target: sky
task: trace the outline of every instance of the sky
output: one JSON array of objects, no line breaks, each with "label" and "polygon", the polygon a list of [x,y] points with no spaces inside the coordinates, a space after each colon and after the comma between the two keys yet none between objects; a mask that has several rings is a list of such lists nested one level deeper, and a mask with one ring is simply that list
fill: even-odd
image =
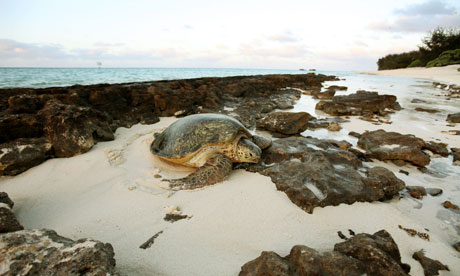
[{"label": "sky", "polygon": [[422,38],[437,27],[460,27],[460,0],[386,0],[382,1],[340,0],[311,1],[307,0],[234,0],[230,1],[200,0],[187,1],[183,0],[125,0],[0,0],[0,67],[96,67],[99,61],[103,67],[162,67],[215,68],[315,69],[320,70],[376,70],[376,63],[379,58],[388,54],[416,50]]}]

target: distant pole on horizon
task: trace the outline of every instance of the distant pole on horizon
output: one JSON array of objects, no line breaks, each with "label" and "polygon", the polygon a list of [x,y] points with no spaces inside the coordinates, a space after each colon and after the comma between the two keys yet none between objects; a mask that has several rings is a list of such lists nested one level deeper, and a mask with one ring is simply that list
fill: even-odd
[{"label": "distant pole on horizon", "polygon": [[102,62],[98,61],[97,64],[98,68],[100,69],[102,65]]}]

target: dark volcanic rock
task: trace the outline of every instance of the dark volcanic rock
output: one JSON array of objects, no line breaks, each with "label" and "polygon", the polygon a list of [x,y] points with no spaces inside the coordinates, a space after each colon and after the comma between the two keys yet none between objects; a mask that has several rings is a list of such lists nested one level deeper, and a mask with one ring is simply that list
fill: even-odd
[{"label": "dark volcanic rock", "polygon": [[0,203],[2,203],[6,204],[9,208],[13,208],[14,204],[14,202],[9,198],[8,194],[4,192],[0,192]]},{"label": "dark volcanic rock", "polygon": [[206,78],[183,80],[117,84],[106,84],[38,89],[19,88],[15,89],[0,89],[0,129],[1,159],[17,145],[37,145],[34,151],[39,153],[36,158],[17,158],[18,162],[8,159],[8,166],[4,166],[4,161],[0,160],[0,175],[8,174],[12,175],[17,174],[49,158],[72,156],[86,152],[97,142],[113,139],[113,132],[119,127],[129,127],[138,122],[152,124],[158,122],[160,116],[187,115],[202,112],[220,112],[225,113],[224,106],[234,108],[233,116],[241,120],[246,127],[254,127],[257,120],[277,108],[282,109],[291,108],[302,92],[295,89],[285,89],[289,87],[303,89],[321,89],[323,81],[338,80],[332,76],[309,74],[301,75],[282,75],[244,76],[221,78]]},{"label": "dark volcanic rock", "polygon": [[439,275],[439,270],[445,270],[449,271],[449,269],[447,266],[436,260],[431,259],[425,256],[423,250],[422,250],[415,252],[412,256],[414,259],[419,261],[422,266],[424,270],[424,275],[427,276],[434,276]]},{"label": "dark volcanic rock", "polygon": [[25,139],[21,138],[14,141],[2,144],[0,144],[0,175],[16,175],[25,171],[30,168],[39,164],[50,158],[53,153],[51,144],[44,138],[33,138]]},{"label": "dark volcanic rock", "polygon": [[438,154],[444,157],[446,157],[449,155],[449,151],[447,148],[448,145],[444,143],[440,143],[429,141],[431,142],[426,142],[424,148],[436,154]]},{"label": "dark volcanic rock", "polygon": [[447,117],[447,121],[451,122],[452,123],[460,123],[460,111],[459,113],[449,114]]},{"label": "dark volcanic rock", "polygon": [[396,101],[396,96],[390,95],[380,95],[376,92],[357,91],[357,93],[344,96],[334,96],[331,101],[321,101],[316,105],[316,109],[335,116],[350,115],[370,115],[374,114],[381,115],[386,115],[385,109],[400,110],[399,104]]},{"label": "dark volcanic rock", "polygon": [[3,275],[108,275],[117,275],[114,271],[115,264],[113,248],[110,244],[104,244],[98,241],[86,239],[76,241],[57,235],[53,230],[24,230],[0,235],[0,254],[3,265],[0,272]]},{"label": "dark volcanic rock", "polygon": [[406,188],[408,192],[412,197],[417,199],[421,199],[422,197],[427,195],[427,192],[425,188],[421,186],[406,186]]},{"label": "dark volcanic rock", "polygon": [[381,167],[376,167],[369,169],[364,168],[356,155],[347,151],[351,144],[330,140],[320,140],[313,138],[295,137],[275,140],[270,148],[264,151],[261,158],[262,162],[255,165],[249,165],[247,169],[251,171],[256,171],[264,175],[270,176],[278,190],[284,191],[293,202],[305,211],[312,213],[314,208],[318,206],[322,207],[344,203],[351,204],[357,201],[372,201],[389,199],[404,188],[404,182],[400,180],[390,171]]},{"label": "dark volcanic rock", "polygon": [[382,230],[373,235],[365,234],[359,234],[342,243],[336,244],[332,252],[319,253],[319,252],[306,246],[297,245],[292,248],[290,254],[284,258],[273,252],[262,252],[261,256],[243,265],[239,276],[259,276],[266,275],[289,276],[357,276],[365,275],[382,276],[407,276],[410,269],[409,265],[401,263],[401,259],[398,247],[388,232]]},{"label": "dark volcanic rock", "polygon": [[109,125],[110,120],[108,116],[101,112],[91,108],[64,104],[51,99],[39,113],[45,120],[44,134],[47,139],[53,146],[56,157],[69,157],[86,152],[92,148],[96,141],[108,141],[114,139],[114,135]]},{"label": "dark volcanic rock", "polygon": [[18,221],[11,209],[4,207],[0,207],[0,233],[5,233],[17,231],[25,229],[23,227]]},{"label": "dark volcanic rock", "polygon": [[418,107],[414,109],[416,110],[415,111],[421,112],[432,113],[438,113],[439,111],[440,110],[425,108]]},{"label": "dark volcanic rock", "polygon": [[327,90],[343,91],[349,90],[348,89],[348,87],[344,86],[332,85],[328,87],[327,86]]},{"label": "dark volcanic rock", "polygon": [[460,164],[460,148],[451,148],[453,157],[453,161],[454,165],[459,164]]},{"label": "dark volcanic rock", "polygon": [[382,230],[371,235],[364,233],[355,236],[344,242],[335,245],[334,250],[359,260],[360,261],[365,264],[366,272],[369,275],[389,275],[387,276],[406,275],[410,270],[410,266],[401,262],[401,256],[397,245],[387,231]]},{"label": "dark volcanic rock", "polygon": [[299,112],[295,113],[287,112],[273,112],[258,120],[257,121],[257,127],[271,131],[288,135],[298,134],[306,130],[308,126],[309,121],[316,118],[305,112]]},{"label": "dark volcanic rock", "polygon": [[3,192],[0,192],[0,233],[4,233],[17,231],[23,229],[23,227],[18,221],[12,210],[14,203],[9,197],[7,193]]},{"label": "dark volcanic rock", "polygon": [[424,167],[430,163],[430,157],[421,150],[426,147],[426,143],[423,140],[412,135],[404,135],[394,132],[387,132],[383,130],[377,130],[375,131],[367,131],[360,135],[358,142],[358,144],[361,148],[365,149],[369,157],[378,159],[379,160],[401,160],[410,162],[418,166]]}]

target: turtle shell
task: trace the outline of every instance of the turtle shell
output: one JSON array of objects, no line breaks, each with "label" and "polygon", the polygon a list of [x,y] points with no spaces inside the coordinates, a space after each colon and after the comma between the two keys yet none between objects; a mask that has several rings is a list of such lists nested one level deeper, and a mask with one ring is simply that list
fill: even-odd
[{"label": "turtle shell", "polygon": [[252,137],[250,133],[240,122],[233,118],[225,115],[217,114],[195,114],[183,118],[175,122],[165,129],[163,132],[156,136],[150,147],[152,154],[168,159],[172,161],[187,158],[193,157],[195,153],[204,147],[235,142],[235,139],[242,137]]}]

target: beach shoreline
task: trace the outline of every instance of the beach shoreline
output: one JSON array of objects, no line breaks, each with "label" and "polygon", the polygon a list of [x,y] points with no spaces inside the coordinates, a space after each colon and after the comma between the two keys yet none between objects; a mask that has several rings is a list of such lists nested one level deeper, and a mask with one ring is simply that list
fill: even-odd
[{"label": "beach shoreline", "polygon": [[[155,134],[159,133],[178,119],[174,116],[160,116],[159,122],[120,127],[114,132],[114,140],[97,143],[86,153],[67,158],[51,159],[16,176],[0,177],[0,186],[16,203],[14,212],[26,229],[47,228],[56,230],[59,234],[74,239],[89,237],[112,244],[117,264],[116,269],[121,275],[237,275],[243,264],[259,256],[262,251],[273,251],[282,256],[286,256],[294,245],[306,245],[322,252],[330,251],[341,240],[336,232],[374,233],[383,229],[389,232],[397,244],[403,261],[411,266],[411,275],[424,275],[420,263],[412,258],[413,251],[424,249],[427,255],[448,265],[452,271],[442,271],[439,275],[452,276],[460,274],[459,256],[451,244],[459,240],[460,221],[457,214],[442,207],[442,201],[449,200],[458,205],[459,187],[454,181],[460,176],[460,167],[452,165],[452,157],[431,156],[431,164],[426,168],[439,174],[433,175],[423,173],[414,165],[399,167],[393,163],[380,161],[364,162],[369,167],[381,166],[392,172],[407,185],[443,189],[442,195],[415,199],[404,192],[390,200],[344,204],[315,208],[313,214],[309,214],[294,204],[284,192],[280,191],[269,177],[239,169],[232,172],[226,181],[202,189],[174,192],[168,190],[164,181],[153,176],[159,174],[166,179],[186,176],[189,172],[175,170],[153,157],[148,148]],[[395,79],[375,88],[382,94],[395,93],[403,109],[389,115],[390,124],[374,124],[355,116],[343,124],[340,133],[323,129],[301,134],[316,136],[326,132],[327,139],[346,140],[355,146],[358,139],[347,134],[351,131],[363,132],[381,129],[415,135],[427,141],[441,141],[460,148],[460,140],[444,131],[451,129],[445,122],[446,114],[455,110],[454,101],[437,95],[443,91],[425,84],[421,87],[413,87],[419,82],[411,82],[412,89],[402,89]],[[408,236],[399,226],[430,234],[430,241]],[[189,218],[172,223],[164,220],[166,214],[177,212]],[[293,109],[302,101],[308,101],[305,106],[314,105],[319,101],[304,93]],[[161,232],[153,245],[146,249],[139,248],[147,239]],[[416,107],[439,108],[436,114],[415,112]],[[362,82],[353,86],[369,90],[374,89],[374,83]],[[325,82],[325,87],[337,84],[349,85],[346,80]],[[424,99],[425,103],[411,103],[415,97]],[[318,112],[312,115],[325,118],[332,117]],[[227,107],[229,112],[236,112],[233,108]],[[354,88],[350,91],[339,93],[355,93]]]},{"label": "beach shoreline", "polygon": [[429,68],[419,67],[400,69],[387,70],[375,71],[361,72],[361,74],[384,76],[400,77],[413,78],[426,79],[431,80],[437,82],[441,82],[449,84],[460,85],[460,74],[457,70],[460,66],[460,65],[451,65],[443,67],[435,67]]}]

